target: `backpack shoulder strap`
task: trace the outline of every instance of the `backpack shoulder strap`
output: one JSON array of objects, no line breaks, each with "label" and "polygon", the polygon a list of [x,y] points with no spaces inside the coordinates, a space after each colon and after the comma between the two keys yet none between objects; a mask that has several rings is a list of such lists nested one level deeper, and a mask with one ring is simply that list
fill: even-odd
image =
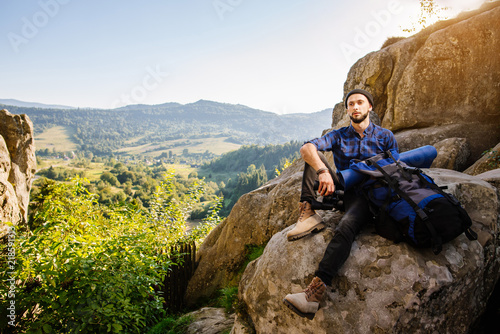
[{"label": "backpack shoulder strap", "polygon": [[[440,253],[442,249],[442,240],[432,224],[428,220],[428,216],[423,209],[418,206],[409,196],[406,192],[402,191],[397,180],[389,175],[386,171],[375,162],[372,162],[372,164],[376,169],[380,171],[386,180],[390,188],[393,190],[412,207],[415,212],[428,229],[431,235],[431,240],[433,252],[436,254]],[[398,166],[399,168],[403,168],[402,166]]]}]

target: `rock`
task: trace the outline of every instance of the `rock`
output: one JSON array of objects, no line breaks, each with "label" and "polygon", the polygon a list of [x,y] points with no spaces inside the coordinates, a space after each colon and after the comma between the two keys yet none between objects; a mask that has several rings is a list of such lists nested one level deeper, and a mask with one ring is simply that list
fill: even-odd
[{"label": "rock", "polygon": [[374,99],[374,109],[382,120],[383,119],[387,105],[386,87],[390,79],[391,79],[394,66],[394,60],[391,54],[384,49],[377,52],[371,53],[357,61],[350,70],[344,86],[344,96],[351,90],[356,88],[367,89],[372,95]]},{"label": "rock", "polygon": [[450,169],[454,170],[461,171],[466,168],[466,163],[470,154],[469,148],[467,142],[466,138],[448,138],[433,145],[437,151],[437,157],[433,162],[431,168],[441,168]]},{"label": "rock", "polygon": [[253,326],[250,325],[239,316],[236,314],[233,328],[231,330],[230,334],[255,334],[255,330],[254,330]]},{"label": "rock", "polygon": [[[458,134],[465,139],[470,152],[469,157],[465,163],[465,166],[469,166],[479,159],[486,148],[490,148],[497,144],[500,140],[500,134],[497,134],[498,125],[492,124],[477,124],[473,125],[467,124],[450,124],[452,125],[430,127],[419,129],[406,130],[394,133],[401,152],[411,150],[426,145],[434,145],[448,138],[456,138]],[[472,133],[468,129],[473,126],[475,129]]]},{"label": "rock", "polygon": [[[274,235],[267,245],[262,256],[248,265],[240,282],[239,297],[246,305],[257,333],[467,333],[468,328],[481,314],[500,274],[500,257],[498,209],[499,205],[495,189],[487,183],[477,178],[453,171],[441,169],[430,169],[429,174],[441,185],[448,185],[448,190],[460,199],[474,222],[473,227],[481,236],[479,241],[469,241],[463,234],[443,247],[443,251],[437,257],[429,250],[417,250],[405,244],[395,244],[374,234],[371,228],[366,229],[358,236],[351,249],[351,255],[334,280],[313,322],[300,317],[283,306],[282,298],[288,293],[302,291],[311,280],[326,247],[333,233],[328,229],[318,234],[293,242],[286,241],[286,234],[290,227]],[[338,221],[338,217],[326,217],[328,224],[334,226]],[[235,334],[240,332],[233,328]]]},{"label": "rock", "polygon": [[[33,125],[27,115],[12,115],[6,110],[0,110],[0,135],[2,139],[0,141],[0,199],[3,204],[0,210],[0,216],[3,222],[9,221],[15,225],[27,223],[27,213],[32,180],[36,171],[35,147],[33,133]],[[2,223],[0,226],[0,237],[5,234],[6,225]]]},{"label": "rock", "polygon": [[9,182],[9,178],[11,167],[10,155],[5,142],[4,138],[0,135],[0,204],[1,202],[0,211],[0,229],[0,239],[7,233],[8,226],[2,222],[11,222],[18,223],[21,219],[22,216],[20,210],[17,197],[13,185]]},{"label": "rock", "polygon": [[[500,91],[497,86],[500,81],[500,63],[497,58],[490,55],[500,53],[500,1],[486,3],[479,10],[433,26],[413,36],[397,42],[375,52],[370,53],[356,62],[349,71],[344,87],[344,94],[355,88],[362,88],[371,92],[376,104],[375,109],[382,122],[382,126],[391,130],[397,135],[404,130],[412,147],[406,147],[405,143],[400,144],[404,151],[424,145],[430,145],[447,138],[457,137],[466,138],[470,146],[471,155],[467,161],[468,166],[478,159],[483,151],[500,142]],[[346,123],[339,110],[334,110],[333,120],[337,122],[332,127]],[[439,138],[420,134],[430,128],[434,132],[439,132]],[[413,140],[414,135],[419,139]]]},{"label": "rock", "polygon": [[[407,65],[399,81],[397,94],[392,97],[393,108],[389,107],[395,116],[391,119],[384,120],[383,124],[395,130],[416,127],[423,127],[455,123],[479,123],[486,124],[490,122],[498,123],[499,110],[497,99],[499,93],[497,85],[500,80],[500,63],[491,57],[491,53],[500,53],[500,9],[496,3],[497,7],[447,27],[431,33]],[[391,46],[378,52],[391,52]],[[482,111],[477,113],[479,105]],[[395,44],[392,48],[399,48]]]},{"label": "rock", "polygon": [[206,307],[199,310],[190,313],[185,316],[192,316],[194,320],[188,327],[185,334],[219,334],[229,332],[233,326],[234,322],[234,314],[230,315],[226,314],[224,308],[216,308]]},{"label": "rock", "polygon": [[476,177],[491,184],[492,186],[496,187],[500,194],[500,167],[496,169],[492,170],[476,175]]},{"label": "rock", "polygon": [[500,167],[500,143],[493,148],[489,150],[478,160],[471,166],[464,171],[464,173],[472,175],[477,175]]}]

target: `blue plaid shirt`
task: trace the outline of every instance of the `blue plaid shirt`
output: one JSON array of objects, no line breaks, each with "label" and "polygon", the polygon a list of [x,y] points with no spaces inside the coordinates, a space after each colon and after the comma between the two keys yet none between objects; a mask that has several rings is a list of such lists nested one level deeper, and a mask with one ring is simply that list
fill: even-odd
[{"label": "blue plaid shirt", "polygon": [[344,127],[337,130],[333,130],[320,138],[314,139],[308,142],[314,144],[319,151],[333,151],[335,165],[339,171],[349,168],[349,163],[351,159],[356,159],[363,160],[391,149],[399,149],[393,133],[389,130],[376,125],[371,122],[367,129],[366,128],[362,139],[352,126]]}]

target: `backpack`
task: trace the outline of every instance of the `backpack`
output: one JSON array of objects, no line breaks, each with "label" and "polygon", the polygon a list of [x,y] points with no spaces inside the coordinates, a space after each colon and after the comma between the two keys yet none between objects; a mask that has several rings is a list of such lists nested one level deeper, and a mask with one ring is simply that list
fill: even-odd
[{"label": "backpack", "polygon": [[370,208],[376,219],[376,230],[378,234],[397,243],[404,241],[416,247],[431,247],[436,256],[442,249],[442,244],[452,240],[464,232],[469,240],[477,240],[477,235],[471,228],[472,222],[469,216],[458,200],[452,195],[444,192],[442,188],[436,185],[433,179],[424,173],[418,168],[412,167],[399,160],[398,150],[391,150],[362,161],[358,160],[351,161],[350,168],[356,171],[371,176],[360,185],[363,195],[367,197],[370,204]]}]

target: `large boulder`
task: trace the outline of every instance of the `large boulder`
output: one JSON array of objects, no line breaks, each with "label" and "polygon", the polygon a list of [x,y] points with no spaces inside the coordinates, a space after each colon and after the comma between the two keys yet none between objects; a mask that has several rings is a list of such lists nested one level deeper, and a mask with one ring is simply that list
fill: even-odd
[{"label": "large boulder", "polygon": [[186,316],[190,316],[193,320],[188,327],[185,332],[187,334],[212,334],[227,333],[233,328],[234,322],[235,314],[230,315],[226,313],[225,309],[221,308],[206,307],[193,312],[186,314]]},{"label": "large boulder", "polygon": [[[290,227],[274,235],[267,245],[262,256],[248,265],[240,282],[239,291],[240,300],[246,305],[248,315],[257,333],[443,333],[467,333],[469,327],[481,314],[500,274],[498,203],[496,189],[482,180],[457,172],[433,168],[429,173],[441,185],[448,185],[448,190],[461,200],[474,222],[473,228],[479,233],[479,241],[470,241],[463,235],[444,246],[438,257],[429,250],[417,250],[405,244],[395,244],[374,234],[373,229],[367,228],[357,238],[352,247],[350,256],[328,290],[320,309],[313,321],[299,317],[284,306],[282,300],[287,293],[302,291],[311,280],[326,247],[333,233],[328,229],[321,233],[293,242],[286,241],[286,233]],[[332,227],[338,222],[339,216],[324,217]],[[249,331],[240,326],[232,330],[235,334]]]},{"label": "large boulder", "polygon": [[483,156],[472,165],[463,172],[471,175],[476,175],[481,174],[486,172],[500,167],[500,142],[494,148],[487,150]]},{"label": "large boulder", "polygon": [[0,110],[0,201],[2,205],[0,208],[0,238],[4,235],[7,228],[5,222],[10,222],[15,225],[27,223],[27,214],[32,180],[36,172],[36,168],[35,147],[33,133],[33,124],[27,115],[12,115],[6,110]]},{"label": "large boulder", "polygon": [[437,151],[437,157],[433,162],[431,168],[441,168],[450,169],[454,170],[461,171],[465,169],[467,160],[470,155],[469,147],[465,138],[448,138],[433,145]]},{"label": "large boulder", "polygon": [[[500,81],[500,61],[492,55],[500,53],[500,1],[484,3],[480,10],[433,26],[411,37],[401,40],[378,51],[370,53],[356,62],[349,71],[344,87],[344,94],[354,88],[362,88],[371,92],[374,97],[376,111],[382,121],[382,126],[391,130],[396,134],[403,131],[412,131],[406,134],[408,145],[430,145],[447,138],[455,137],[466,138],[470,148],[471,154],[467,162],[471,164],[479,158],[482,152],[500,142],[500,91],[497,86]],[[333,117],[334,123],[332,127],[343,120],[340,116],[341,105],[337,105]],[[412,149],[403,141],[400,145],[404,150]],[[423,135],[427,128],[431,128],[434,134]],[[414,140],[415,135],[420,139]]]},{"label": "large boulder", "polygon": [[495,187],[496,187],[500,195],[500,168],[495,168],[497,169],[490,170],[486,172],[476,175],[476,177],[489,183]]}]

